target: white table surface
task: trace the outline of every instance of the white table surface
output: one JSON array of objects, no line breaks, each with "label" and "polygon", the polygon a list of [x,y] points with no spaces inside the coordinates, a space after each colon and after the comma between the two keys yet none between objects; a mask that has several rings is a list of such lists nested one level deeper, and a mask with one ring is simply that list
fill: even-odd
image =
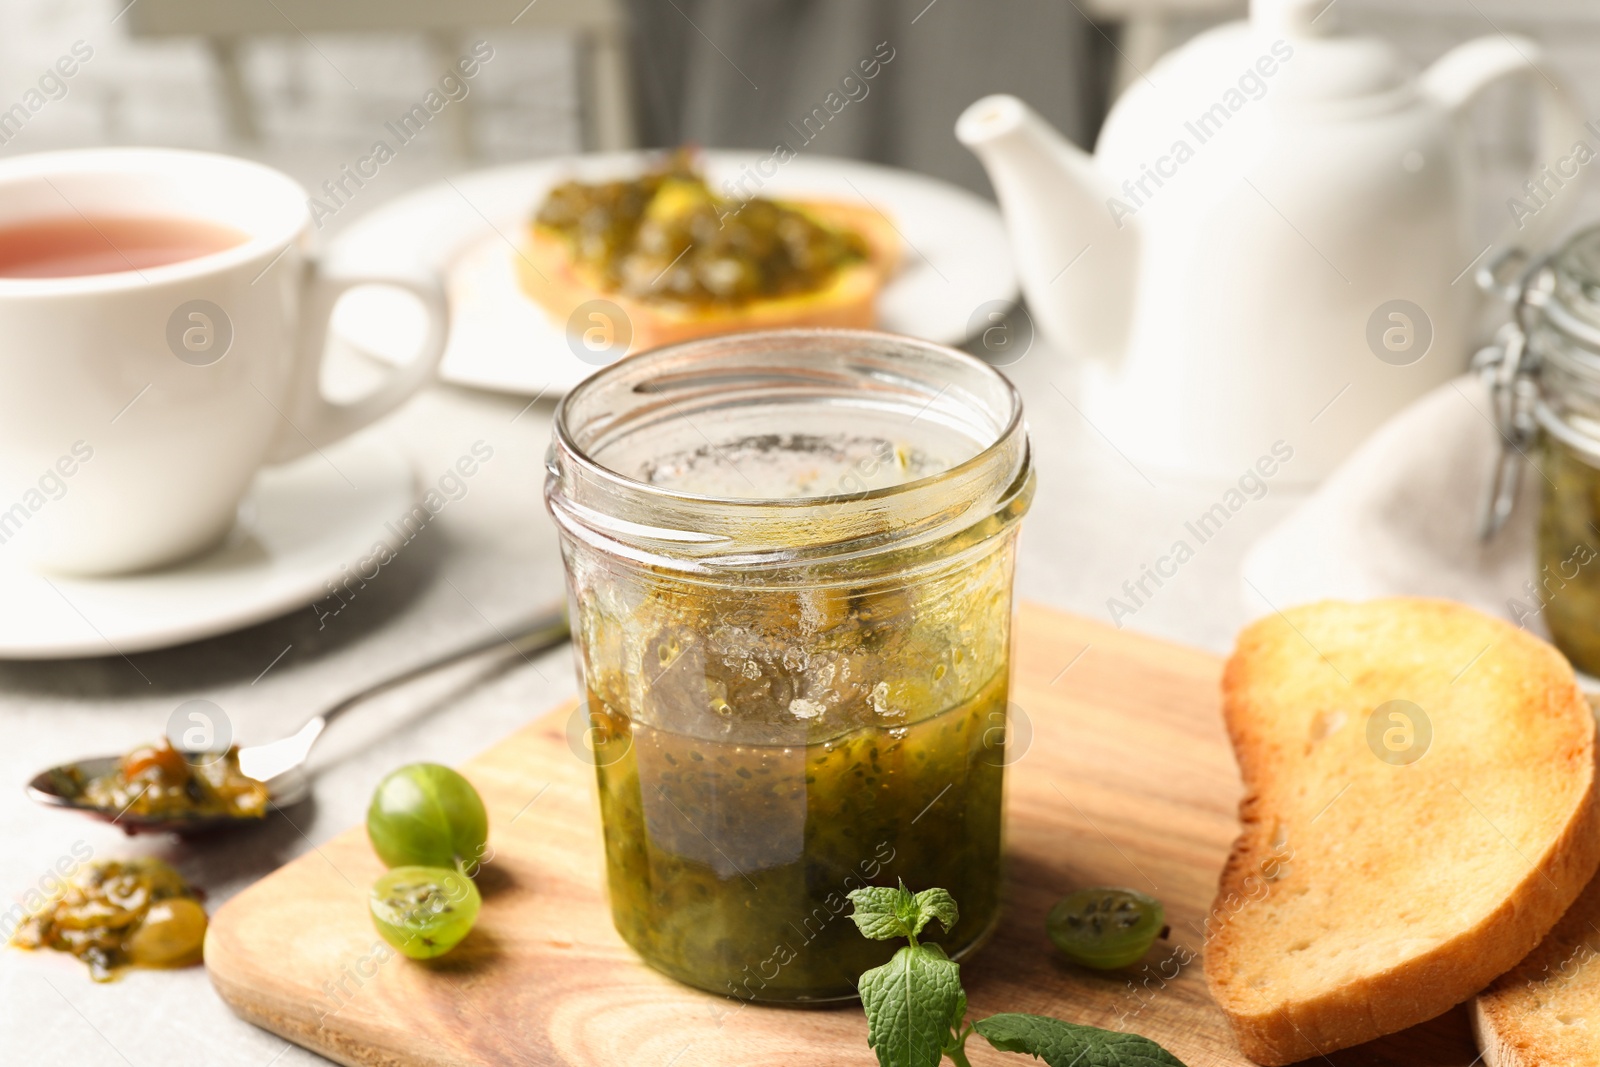
[{"label": "white table surface", "polygon": [[[560,595],[562,579],[554,531],[542,507],[543,458],[554,405],[442,386],[427,391],[390,420],[422,481],[434,480],[477,438],[496,450],[468,490],[322,630],[311,608],[233,635],[134,657],[138,671],[120,657],[53,663],[0,662],[0,882],[10,905],[80,840],[101,857],[159,854],[208,891],[212,908],[254,880],[362,820],[371,790],[384,772],[412,760],[461,761],[576,691],[568,646],[526,664],[517,659],[486,680],[451,675],[392,695],[337,723],[316,753],[315,798],[253,833],[200,845],[131,838],[79,817],[40,809],[24,798],[21,786],[39,768],[74,757],[122,750],[159,735],[170,711],[187,698],[206,697],[228,712],[240,740],[271,739],[337,696],[486,629],[485,617],[501,625]],[[1149,482],[1064,399],[1073,394],[1071,368],[1040,341],[1009,372],[1026,397],[1040,489],[1022,532],[1018,595],[1106,620],[1108,599],[1181,536],[1183,525],[1218,500],[1221,486]],[[114,984],[95,985],[78,962],[62,954],[0,951],[0,1061],[10,1064],[126,1064],[142,1067],[321,1064],[323,1059],[235,1018],[213,990],[202,967],[176,972],[133,972]],[[1165,637],[1224,652],[1244,616],[1237,569],[1248,543],[1291,507],[1296,497],[1277,487],[1244,508],[1126,624]]]}]

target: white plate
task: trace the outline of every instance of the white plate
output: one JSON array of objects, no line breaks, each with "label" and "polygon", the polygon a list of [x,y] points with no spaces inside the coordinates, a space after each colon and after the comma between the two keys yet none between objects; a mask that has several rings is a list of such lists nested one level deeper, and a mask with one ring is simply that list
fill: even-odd
[{"label": "white plate", "polygon": [[245,627],[328,597],[326,585],[373,553],[377,543],[395,550],[399,541],[391,529],[410,511],[416,497],[412,472],[400,449],[380,435],[367,434],[258,475],[229,539],[206,556],[160,571],[107,579],[48,578],[0,558],[0,601],[8,609],[0,615],[0,658],[39,659],[125,654],[165,647]]},{"label": "white plate", "polygon": [[[452,331],[439,373],[449,382],[523,394],[563,393],[596,368],[575,357],[566,341],[564,325],[554,323],[519,291],[512,260],[525,222],[553,185],[570,177],[592,180],[637,174],[652,157],[638,153],[567,157],[473,172],[401,197],[357,221],[334,242],[333,251],[362,265],[421,260],[434,266],[447,276],[452,302]],[[947,344],[959,344],[973,333],[969,325],[978,309],[991,302],[1015,303],[1018,286],[1001,217],[992,203],[947,183],[899,170],[845,160],[801,156],[784,164],[756,190],[746,176],[744,190],[766,196],[866,201],[881,210],[899,231],[905,244],[903,266],[879,296],[880,328]],[[358,350],[395,364],[410,359],[422,330],[420,310],[410,298],[393,290],[362,289],[352,293],[337,307],[332,328],[338,338]],[[768,163],[765,153],[714,151],[705,154],[706,175],[715,189]]]}]

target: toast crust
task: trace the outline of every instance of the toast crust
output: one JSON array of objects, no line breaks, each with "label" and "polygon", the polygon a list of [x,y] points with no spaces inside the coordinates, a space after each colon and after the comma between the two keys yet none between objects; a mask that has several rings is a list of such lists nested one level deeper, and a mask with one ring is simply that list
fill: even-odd
[{"label": "toast crust", "polygon": [[[1523,958],[1549,932],[1600,866],[1600,812],[1595,803],[1595,723],[1568,664],[1552,647],[1505,623],[1448,601],[1398,598],[1359,604],[1327,602],[1268,617],[1243,630],[1223,675],[1224,714],[1246,789],[1240,805],[1241,829],[1222,872],[1204,953],[1208,984],[1248,1057],[1274,1067],[1349,1047],[1425,1021],[1466,1000]],[[1431,741],[1417,760],[1397,764],[1382,759],[1368,721],[1383,704],[1401,698],[1431,717]]]},{"label": "toast crust", "polygon": [[868,260],[839,269],[827,285],[815,291],[790,296],[754,300],[734,308],[686,309],[638,300],[621,293],[603,292],[574,268],[564,237],[534,223],[527,225],[523,246],[514,263],[523,292],[545,309],[555,323],[564,325],[580,303],[599,298],[613,302],[627,315],[632,331],[631,352],[710,335],[750,330],[797,327],[870,328],[876,325],[876,301],[879,291],[900,264],[900,240],[888,220],[870,206],[827,201],[807,201],[792,204],[825,225],[859,234],[868,246]]}]

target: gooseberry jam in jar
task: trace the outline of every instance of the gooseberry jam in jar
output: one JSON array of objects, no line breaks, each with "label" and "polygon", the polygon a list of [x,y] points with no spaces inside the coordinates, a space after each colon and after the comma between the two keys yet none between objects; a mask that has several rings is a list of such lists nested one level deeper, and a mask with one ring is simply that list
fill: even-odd
[{"label": "gooseberry jam in jar", "polygon": [[875,332],[806,330],[737,335],[659,349],[615,363],[577,387],[559,406],[545,495],[560,528],[598,783],[613,920],[625,940],[656,968],[689,984],[749,1001],[812,1002],[851,997],[860,972],[887,961],[896,945],[862,938],[849,918],[848,892],[867,884],[947,888],[961,905],[960,921],[934,938],[955,958],[979,946],[998,917],[1012,578],[1016,529],[1034,488],[1019,398],[1002,376],[974,359],[940,346]]}]

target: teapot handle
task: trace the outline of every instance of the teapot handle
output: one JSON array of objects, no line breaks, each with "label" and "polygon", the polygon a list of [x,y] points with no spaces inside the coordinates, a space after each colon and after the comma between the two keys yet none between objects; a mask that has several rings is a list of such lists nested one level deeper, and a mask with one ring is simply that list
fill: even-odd
[{"label": "teapot handle", "polygon": [[1576,101],[1538,43],[1520,35],[1485,36],[1462,44],[1439,59],[1421,76],[1422,91],[1439,103],[1457,119],[1489,85],[1513,76],[1528,76],[1540,94],[1539,136],[1534,165],[1528,176],[1537,188],[1547,189],[1536,198],[1520,187],[1508,201],[1512,224],[1496,236],[1495,246],[1540,251],[1555,238],[1578,200],[1579,170],[1562,175],[1563,164],[1570,163],[1574,144],[1584,140],[1585,125]]}]

